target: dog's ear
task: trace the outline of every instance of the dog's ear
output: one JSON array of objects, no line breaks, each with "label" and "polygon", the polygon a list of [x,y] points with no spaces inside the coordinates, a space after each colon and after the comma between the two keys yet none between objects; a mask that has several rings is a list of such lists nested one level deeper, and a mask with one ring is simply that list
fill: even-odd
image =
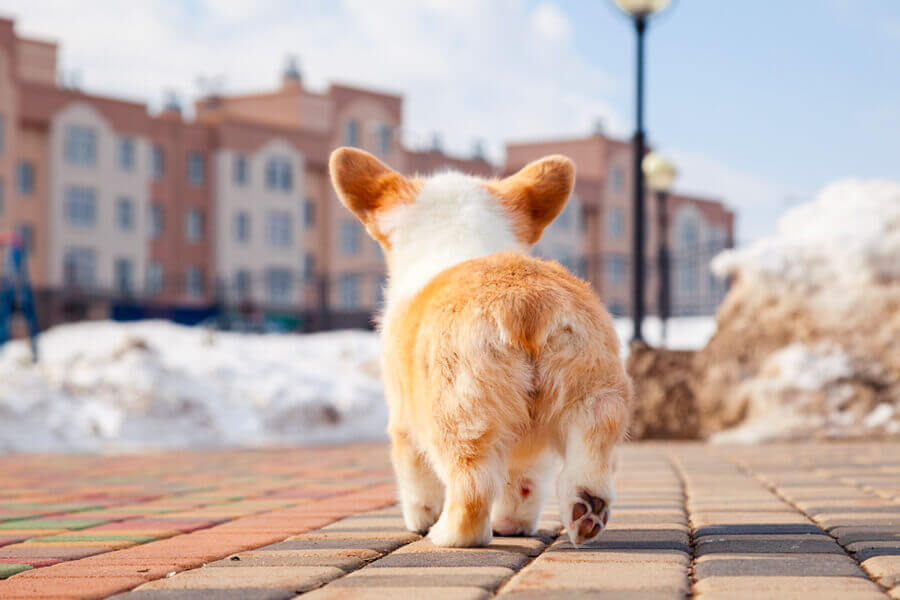
[{"label": "dog's ear", "polygon": [[341,202],[365,224],[369,224],[378,210],[385,207],[411,188],[410,184],[404,177],[381,162],[369,153],[354,148],[342,147],[332,152],[329,162],[329,170],[333,185]]},{"label": "dog's ear", "polygon": [[533,244],[539,240],[544,228],[559,215],[570,195],[574,184],[575,170],[573,162],[567,157],[560,155],[552,155],[530,163],[516,173],[493,184],[492,189],[499,197],[503,205],[513,214],[516,224],[517,234],[524,243]]}]

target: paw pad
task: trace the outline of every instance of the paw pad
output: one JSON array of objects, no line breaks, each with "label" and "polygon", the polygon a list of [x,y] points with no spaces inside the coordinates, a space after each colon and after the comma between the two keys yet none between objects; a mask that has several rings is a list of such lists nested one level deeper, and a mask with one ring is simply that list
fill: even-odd
[{"label": "paw pad", "polygon": [[581,489],[577,494],[578,498],[572,503],[571,514],[570,537],[574,545],[580,545],[594,540],[603,530],[609,521],[609,504],[602,498],[591,494]]}]

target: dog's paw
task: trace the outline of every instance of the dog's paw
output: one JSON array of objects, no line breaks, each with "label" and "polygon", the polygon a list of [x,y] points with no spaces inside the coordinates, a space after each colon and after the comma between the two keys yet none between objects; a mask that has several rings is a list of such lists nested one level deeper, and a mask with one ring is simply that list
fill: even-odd
[{"label": "dog's paw", "polygon": [[610,515],[610,505],[609,501],[600,496],[594,495],[583,489],[579,489],[574,497],[568,503],[563,516],[568,534],[573,545],[578,546],[591,542],[598,538],[607,525]]},{"label": "dog's paw", "polygon": [[518,519],[514,516],[509,517],[497,517],[492,520],[492,529],[494,533],[500,536],[532,536],[537,530],[537,523],[533,521]]},{"label": "dog's paw", "polygon": [[418,502],[416,503],[405,503],[403,506],[403,516],[405,525],[408,530],[422,534],[425,534],[433,526],[440,516],[440,506],[433,507],[429,504]]},{"label": "dog's paw", "polygon": [[487,518],[480,524],[473,528],[462,529],[454,526],[449,519],[442,517],[434,524],[429,533],[428,538],[435,546],[450,547],[478,547],[488,545],[492,540],[492,532],[490,522]]}]

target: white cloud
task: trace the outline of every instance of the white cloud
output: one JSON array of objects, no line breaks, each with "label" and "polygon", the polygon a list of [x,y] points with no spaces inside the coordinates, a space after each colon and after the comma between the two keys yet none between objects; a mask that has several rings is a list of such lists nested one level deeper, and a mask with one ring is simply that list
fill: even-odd
[{"label": "white cloud", "polygon": [[501,157],[503,140],[586,133],[596,119],[602,119],[610,130],[625,133],[622,117],[605,100],[619,86],[576,51],[569,18],[556,4],[543,3],[531,11],[523,0],[378,0],[359,0],[292,2],[285,0],[266,0],[252,3],[234,0],[203,0],[198,6],[184,3],[42,0],[8,0],[5,10],[17,19],[20,32],[60,41],[63,69],[78,71],[84,89],[142,100],[158,106],[165,90],[176,89],[190,102],[198,95],[197,78],[224,75],[226,91],[241,92],[273,88],[287,54],[298,55],[306,81],[320,88],[332,80],[362,84],[405,94],[408,141],[423,145],[435,130],[442,133],[448,150],[468,153],[475,138],[484,139],[493,158]]},{"label": "white cloud", "polygon": [[[447,150],[468,154],[475,138],[483,139],[492,158],[501,159],[503,141],[586,134],[598,118],[612,135],[628,137],[631,127],[607,100],[631,84],[616,81],[576,50],[571,19],[556,3],[546,1],[531,9],[524,0],[308,0],[300,4],[291,0],[203,0],[199,3],[42,0],[5,0],[3,9],[16,20],[20,33],[60,41],[62,68],[78,70],[85,90],[141,100],[158,107],[166,90],[176,90],[190,103],[198,95],[197,77],[223,75],[227,92],[261,91],[275,87],[287,55],[298,55],[305,80],[315,88],[334,80],[401,92],[405,97],[406,140],[416,146],[429,143],[432,132],[441,132]],[[739,240],[749,240],[769,229],[790,195],[780,185],[730,167],[693,150],[673,155],[682,170],[680,188],[725,199],[738,210]]]},{"label": "white cloud", "polygon": [[545,2],[539,5],[533,12],[531,18],[531,22],[532,26],[537,33],[546,39],[552,41],[559,41],[568,38],[572,35],[572,27],[571,23],[565,14],[561,11],[557,5]]}]

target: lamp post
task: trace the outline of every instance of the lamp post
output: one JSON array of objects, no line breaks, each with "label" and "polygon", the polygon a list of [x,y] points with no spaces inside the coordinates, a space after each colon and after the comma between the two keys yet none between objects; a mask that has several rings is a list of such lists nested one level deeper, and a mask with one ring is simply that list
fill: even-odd
[{"label": "lamp post", "polygon": [[632,304],[633,334],[632,341],[643,341],[642,324],[645,311],[644,287],[645,283],[644,228],[645,215],[644,198],[644,180],[641,165],[644,155],[645,139],[643,117],[644,35],[650,17],[662,10],[669,4],[671,0],[612,0],[616,5],[633,19],[637,35],[636,56],[636,127],[633,140],[634,161],[633,210],[632,228],[633,234],[632,257],[633,261],[632,280]]},{"label": "lamp post", "polygon": [[671,163],[661,156],[655,153],[650,153],[643,159],[642,170],[649,186],[656,194],[656,207],[658,227],[657,258],[657,266],[659,283],[658,296],[658,311],[661,324],[661,345],[665,345],[667,336],[666,334],[667,320],[670,315],[670,260],[668,246],[668,215],[667,200],[668,192],[677,174],[677,170]]}]

